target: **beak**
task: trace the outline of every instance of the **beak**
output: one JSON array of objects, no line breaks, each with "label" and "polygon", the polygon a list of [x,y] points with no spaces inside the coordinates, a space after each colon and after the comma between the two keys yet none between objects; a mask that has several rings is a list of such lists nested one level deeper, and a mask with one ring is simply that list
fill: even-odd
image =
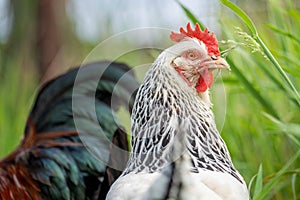
[{"label": "beak", "polygon": [[206,60],[200,64],[200,68],[202,71],[204,66],[205,66],[211,71],[213,71],[215,69],[226,69],[230,70],[230,66],[229,65],[225,59],[221,57],[218,57],[216,58],[212,60],[213,59]]},{"label": "beak", "polygon": [[230,70],[230,66],[229,65],[225,59],[221,57],[217,57],[217,59],[212,61],[211,60],[211,65],[209,65],[209,69],[226,69]]},{"label": "beak", "polygon": [[212,58],[202,61],[198,66],[200,67],[198,68],[199,72],[200,72],[206,69],[209,69],[207,70],[212,71],[216,69],[226,69],[230,70],[230,66],[229,65],[224,58],[218,57],[214,59],[210,59]]}]

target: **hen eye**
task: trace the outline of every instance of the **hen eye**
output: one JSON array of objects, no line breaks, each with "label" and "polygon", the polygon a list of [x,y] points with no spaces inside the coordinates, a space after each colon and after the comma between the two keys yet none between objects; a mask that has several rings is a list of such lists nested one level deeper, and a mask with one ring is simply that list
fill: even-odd
[{"label": "hen eye", "polygon": [[196,54],[192,52],[189,52],[187,56],[189,57],[187,58],[194,59],[196,58]]},{"label": "hen eye", "polygon": [[186,59],[188,59],[192,61],[193,61],[202,57],[202,53],[198,50],[193,49],[189,50],[188,50],[183,53],[182,56],[183,57]]},{"label": "hen eye", "polygon": [[190,58],[195,58],[197,56],[192,52],[190,52],[189,55]]}]

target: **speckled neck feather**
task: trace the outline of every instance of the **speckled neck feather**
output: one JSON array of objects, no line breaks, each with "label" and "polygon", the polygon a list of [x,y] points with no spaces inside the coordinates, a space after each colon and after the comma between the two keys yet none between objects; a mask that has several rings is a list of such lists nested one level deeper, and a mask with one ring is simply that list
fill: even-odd
[{"label": "speckled neck feather", "polygon": [[185,144],[188,148],[192,163],[191,171],[196,173],[203,169],[208,170],[228,173],[241,182],[242,178],[233,165],[228,151],[224,142],[220,136],[214,121],[214,117],[209,105],[200,97],[194,87],[189,87],[183,79],[178,74],[175,69],[168,64],[167,57],[162,53],[148,72],[138,92],[132,114],[132,125],[131,129],[132,135],[132,152],[126,169],[123,174],[145,172],[150,173],[160,171],[163,167],[172,162],[172,151],[175,134],[179,134],[176,119],[185,119],[186,137]]}]

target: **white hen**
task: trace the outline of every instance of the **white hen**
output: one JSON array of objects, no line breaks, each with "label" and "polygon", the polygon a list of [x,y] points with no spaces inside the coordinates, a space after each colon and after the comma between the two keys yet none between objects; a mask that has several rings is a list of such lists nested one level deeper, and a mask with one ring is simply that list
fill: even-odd
[{"label": "white hen", "polygon": [[[194,31],[188,23],[186,32],[182,27],[179,33],[171,33],[171,39],[177,43],[161,53],[148,72],[138,92],[132,114],[132,152],[126,168],[120,178],[114,183],[107,196],[107,200],[158,199],[216,199],[240,200],[249,199],[247,188],[243,179],[233,165],[227,148],[216,127],[209,97],[208,90],[212,85],[213,81],[212,71],[216,69],[228,69],[229,67],[226,61],[221,57],[216,37],[206,29],[202,31],[197,23]],[[188,151],[182,151],[182,155],[174,156],[172,152],[176,151],[175,135],[184,135],[180,142]],[[184,128],[178,128],[179,121],[184,121]]]}]

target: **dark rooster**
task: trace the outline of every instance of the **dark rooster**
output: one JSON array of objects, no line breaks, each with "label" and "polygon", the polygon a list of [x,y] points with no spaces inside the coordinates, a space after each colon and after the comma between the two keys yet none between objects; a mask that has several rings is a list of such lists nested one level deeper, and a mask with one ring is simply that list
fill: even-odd
[{"label": "dark rooster", "polygon": [[[138,84],[127,66],[119,63],[97,62],[70,71],[47,83],[39,92],[27,122],[23,139],[17,149],[4,159],[0,161],[0,200],[15,199],[30,200],[47,199],[104,199],[110,186],[119,175],[120,171],[110,168],[107,164],[112,165],[119,160],[119,166],[126,163],[127,159],[126,153],[117,155],[118,151],[113,151],[110,144],[111,143],[127,152],[128,148],[126,133],[118,121],[115,112],[122,105],[130,110],[134,100],[131,96],[132,92],[137,88]],[[94,145],[88,151],[81,139],[85,141],[94,141]],[[112,92],[118,101],[111,107]],[[122,77],[123,83],[116,84]],[[100,80],[98,75],[103,73]]]}]

